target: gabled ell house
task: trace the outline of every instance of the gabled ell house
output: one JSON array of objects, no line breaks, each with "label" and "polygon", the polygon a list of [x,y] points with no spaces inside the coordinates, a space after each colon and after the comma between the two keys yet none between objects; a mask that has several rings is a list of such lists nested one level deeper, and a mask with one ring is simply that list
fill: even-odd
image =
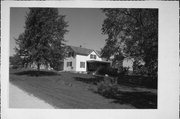
[{"label": "gabled ell house", "polygon": [[84,72],[92,71],[96,71],[97,69],[98,68],[102,66],[110,66],[110,62],[108,61],[103,60],[103,58],[101,58],[101,55],[99,51],[94,50],[80,47],[71,46],[67,46],[67,56],[64,60],[64,64],[63,69],[65,71]]}]

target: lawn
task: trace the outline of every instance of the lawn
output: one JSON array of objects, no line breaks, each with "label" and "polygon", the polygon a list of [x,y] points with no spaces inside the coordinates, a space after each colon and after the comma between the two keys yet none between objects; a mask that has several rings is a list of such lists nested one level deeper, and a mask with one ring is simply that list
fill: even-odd
[{"label": "lawn", "polygon": [[157,108],[157,90],[155,89],[150,89],[131,86],[120,85],[118,86],[120,90],[119,93],[120,93],[118,98],[111,98],[104,96],[101,95],[97,93],[97,84],[103,80],[104,80],[104,78],[99,76],[95,76],[88,74],[82,74],[66,72],[45,71],[41,71],[37,77],[36,75],[36,71],[24,70],[10,70],[10,82],[14,85],[27,92],[27,93],[36,97],[43,100],[49,104],[54,106],[55,108],[76,109],[120,109],[143,108]]}]

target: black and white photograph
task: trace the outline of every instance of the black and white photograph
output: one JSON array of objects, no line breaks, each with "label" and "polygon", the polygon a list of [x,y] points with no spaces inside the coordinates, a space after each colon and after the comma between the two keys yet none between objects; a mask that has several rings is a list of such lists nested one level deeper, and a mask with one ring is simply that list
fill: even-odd
[{"label": "black and white photograph", "polygon": [[106,8],[10,8],[10,47],[9,92],[9,108],[53,108],[86,109],[157,109],[157,102],[158,48],[158,9]]},{"label": "black and white photograph", "polygon": [[[135,116],[138,118],[143,119],[146,114],[155,119],[162,117],[166,119],[170,117],[175,117],[174,113],[179,113],[179,111],[175,111],[176,98],[175,93],[179,94],[177,88],[177,71],[174,66],[180,63],[175,60],[176,54],[180,52],[177,49],[177,35],[179,31],[175,24],[177,24],[179,19],[174,19],[178,12],[172,8],[167,8],[167,4],[154,5],[153,2],[146,2],[153,6],[146,5],[142,7],[138,4],[137,6],[126,2],[98,2],[94,3],[82,2],[80,6],[74,2],[69,6],[69,2],[46,2],[44,1],[35,6],[36,2],[30,2],[31,6],[25,2],[17,2],[9,3],[9,7],[6,15],[4,9],[1,14],[8,17],[7,22],[2,16],[2,28],[7,28],[2,31],[2,57],[6,57],[6,61],[2,60],[1,71],[8,70],[0,75],[5,77],[1,84],[3,95],[2,107],[5,108],[4,114],[8,115],[9,119],[16,115],[21,118],[26,118],[26,114],[31,115],[33,119],[44,117],[50,117],[55,114],[61,114],[68,118],[74,118],[82,112],[81,116],[89,114],[88,118],[93,117],[98,118],[102,117],[109,118],[126,117],[131,118]],[[25,112],[23,116],[20,116],[20,111]],[[170,6],[178,7],[172,2]],[[34,116],[33,112],[39,114]],[[127,7],[122,7],[126,5],[130,5]],[[111,4],[115,6],[107,6]],[[8,47],[3,46],[8,44]],[[99,5],[102,3],[106,5]]]}]

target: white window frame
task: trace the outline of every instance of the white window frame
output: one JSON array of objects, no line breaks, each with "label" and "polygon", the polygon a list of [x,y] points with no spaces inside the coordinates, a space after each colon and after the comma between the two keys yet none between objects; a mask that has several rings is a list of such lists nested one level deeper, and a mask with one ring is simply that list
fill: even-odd
[{"label": "white window frame", "polygon": [[72,62],[67,62],[67,67],[72,67]]},{"label": "white window frame", "polygon": [[93,54],[90,54],[90,59],[97,59],[97,56]]},{"label": "white window frame", "polygon": [[[85,62],[81,62],[80,63],[80,68],[85,68]],[[83,65],[81,64],[83,63]]]}]

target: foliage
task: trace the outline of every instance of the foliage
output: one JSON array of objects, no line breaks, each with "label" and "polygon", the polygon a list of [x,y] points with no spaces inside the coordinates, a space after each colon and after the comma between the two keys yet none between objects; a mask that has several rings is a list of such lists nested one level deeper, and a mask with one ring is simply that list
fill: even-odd
[{"label": "foliage", "polygon": [[12,67],[13,68],[18,68],[23,67],[23,59],[18,55],[13,55],[15,56],[10,56],[10,60],[9,58],[10,62],[10,64]]},{"label": "foliage", "polygon": [[53,64],[52,62],[50,65],[51,68],[52,66],[54,70],[59,71],[64,70],[62,69],[63,67],[63,62],[62,61],[56,62],[55,60]]},{"label": "foliage", "polygon": [[65,44],[64,36],[68,31],[66,30],[67,26],[68,26],[66,21],[65,20],[65,16],[61,15],[58,14],[58,9],[52,8],[28,8],[30,9],[29,14],[28,12],[26,16],[25,27],[25,31],[21,34],[20,35],[18,39],[15,39],[18,46],[16,49],[17,54],[21,56],[25,62],[23,63],[26,65],[34,63],[36,64],[38,69],[40,68],[40,65],[49,65],[49,64],[53,66],[58,62],[64,58],[64,50]]},{"label": "foliage", "polygon": [[118,85],[116,84],[103,82],[99,82],[101,83],[98,83],[97,88],[97,93],[101,94],[102,95],[109,98],[114,98],[116,95],[118,91]]},{"label": "foliage", "polygon": [[148,75],[157,75],[158,49],[158,9],[128,9],[130,8],[124,9],[118,9],[114,8],[116,9],[102,9],[103,13],[105,13],[106,17],[102,26],[102,33],[108,35],[108,38],[106,39],[106,43],[103,49],[102,50],[102,56],[108,59],[112,56],[114,62],[122,60],[126,57],[128,57],[133,58],[136,62],[141,61],[145,62],[145,66],[148,70]]}]

